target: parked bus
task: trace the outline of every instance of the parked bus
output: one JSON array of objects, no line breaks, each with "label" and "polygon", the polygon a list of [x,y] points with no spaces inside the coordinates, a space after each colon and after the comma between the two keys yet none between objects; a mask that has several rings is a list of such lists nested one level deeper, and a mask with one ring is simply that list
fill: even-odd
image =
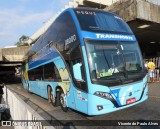
[{"label": "parked bus", "polygon": [[26,55],[25,65],[23,67],[23,72],[22,81],[25,89],[42,97],[48,99],[55,106],[61,106],[62,110],[66,111],[71,108],[89,115],[98,115],[116,111],[122,109],[135,105],[144,101],[148,98],[148,90],[147,79],[139,45],[133,33],[126,23],[119,17],[115,14],[96,9],[84,8],[69,8],[62,13],[51,25],[47,31],[38,39]]}]

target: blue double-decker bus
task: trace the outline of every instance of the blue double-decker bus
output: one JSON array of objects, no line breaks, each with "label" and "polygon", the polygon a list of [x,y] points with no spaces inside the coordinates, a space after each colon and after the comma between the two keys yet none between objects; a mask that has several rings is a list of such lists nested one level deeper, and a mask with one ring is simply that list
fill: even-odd
[{"label": "blue double-decker bus", "polygon": [[132,106],[145,101],[148,97],[148,87],[146,74],[140,49],[137,41],[133,33],[126,23],[119,17],[115,14],[96,9],[82,8],[69,8],[62,13],[51,25],[47,31],[38,39],[26,55],[25,63],[22,69],[22,80],[24,88],[33,93],[45,98],[55,106],[61,106],[62,110],[66,111],[71,108],[89,115],[98,115],[112,112]]}]

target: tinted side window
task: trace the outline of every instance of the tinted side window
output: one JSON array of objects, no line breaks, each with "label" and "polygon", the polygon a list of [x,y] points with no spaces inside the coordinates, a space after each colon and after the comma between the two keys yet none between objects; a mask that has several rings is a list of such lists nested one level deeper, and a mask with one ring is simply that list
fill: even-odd
[{"label": "tinted side window", "polygon": [[43,46],[47,45],[48,43],[52,41],[52,42],[56,42],[57,40],[57,35],[59,34],[59,30],[58,25],[58,23],[59,25],[58,20],[56,20],[44,34],[43,37],[44,37],[43,42],[44,45]]},{"label": "tinted side window", "polygon": [[41,66],[39,67],[38,67],[29,71],[28,70],[29,80],[33,81],[38,80],[43,80],[43,67]]},{"label": "tinted side window", "polygon": [[[77,46],[77,47],[73,49],[70,55],[70,64],[71,64],[70,68],[73,79],[75,83],[75,86],[80,89],[84,91],[85,91],[89,90],[87,89],[87,85],[85,81],[86,79],[84,65],[84,63],[81,57],[81,51],[79,46]],[[83,78],[84,82],[79,83],[81,84],[77,83],[77,81],[74,76],[73,70],[73,66],[76,64],[78,63],[82,64],[81,69],[82,80]]]},{"label": "tinted side window", "polygon": [[31,71],[28,71],[29,80],[33,81],[34,80],[35,80],[33,73],[34,73],[33,70],[29,70]]},{"label": "tinted side window", "polygon": [[106,32],[110,31],[113,32],[117,32],[132,33],[131,29],[129,27],[122,19],[115,15],[104,11],[97,10],[93,10],[89,9],[90,10],[85,9],[85,10],[78,9],[74,9],[76,15],[82,30],[90,31],[95,32]]},{"label": "tinted side window", "polygon": [[45,80],[56,81],[61,81],[61,80],[58,69],[56,67],[52,61],[51,63],[44,65],[44,78]]},{"label": "tinted side window", "polygon": [[65,12],[56,19],[55,22],[53,22],[49,28],[36,42],[32,48],[29,53],[30,56],[35,54],[36,53],[49,43],[52,42],[53,42],[56,47],[61,53],[61,54],[67,58],[68,58],[68,55],[66,54],[69,50],[75,48],[78,44],[79,46],[79,39],[76,27],[71,15],[70,14],[69,12]]},{"label": "tinted side window", "polygon": [[59,29],[56,42],[57,44],[57,46],[56,46],[59,51],[67,51],[72,48],[73,48],[79,44],[79,40],[76,27],[71,15],[70,14],[69,12],[66,12],[60,16],[57,20],[57,22],[56,27],[59,28]]},{"label": "tinted side window", "polygon": [[[72,17],[69,12],[66,12],[61,15],[56,20],[44,34],[42,37],[43,37],[43,44],[45,44],[45,45],[52,41],[56,47],[59,51],[65,51],[63,50],[70,47],[68,46],[71,46],[71,44],[69,45],[68,43],[66,46],[68,47],[65,47],[65,44],[66,40],[70,38],[70,37],[74,35],[75,37],[76,35],[76,38],[74,39],[78,39],[77,38],[76,27],[73,21]],[[74,40],[74,45],[75,43],[75,42]]]}]

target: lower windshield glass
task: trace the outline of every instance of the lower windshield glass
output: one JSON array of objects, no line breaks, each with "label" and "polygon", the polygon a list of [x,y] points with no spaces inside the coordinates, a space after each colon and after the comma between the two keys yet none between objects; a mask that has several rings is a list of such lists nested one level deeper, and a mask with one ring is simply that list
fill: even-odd
[{"label": "lower windshield glass", "polygon": [[86,44],[87,53],[90,70],[91,80],[94,82],[105,83],[112,86],[113,85],[118,85],[119,83],[123,83],[128,82],[135,81],[139,78],[141,80],[144,75],[143,65],[140,51],[137,42],[128,42],[108,41],[101,41],[89,40],[85,40]]}]

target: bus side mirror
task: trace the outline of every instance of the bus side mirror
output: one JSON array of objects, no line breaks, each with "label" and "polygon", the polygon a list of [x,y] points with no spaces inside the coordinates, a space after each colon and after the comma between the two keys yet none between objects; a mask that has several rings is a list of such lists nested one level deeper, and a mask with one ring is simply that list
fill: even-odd
[{"label": "bus side mirror", "polygon": [[82,74],[81,70],[82,64],[80,63],[76,63],[78,64],[74,64],[73,67],[73,71],[74,77],[75,79],[80,81],[84,79],[82,79]]}]

